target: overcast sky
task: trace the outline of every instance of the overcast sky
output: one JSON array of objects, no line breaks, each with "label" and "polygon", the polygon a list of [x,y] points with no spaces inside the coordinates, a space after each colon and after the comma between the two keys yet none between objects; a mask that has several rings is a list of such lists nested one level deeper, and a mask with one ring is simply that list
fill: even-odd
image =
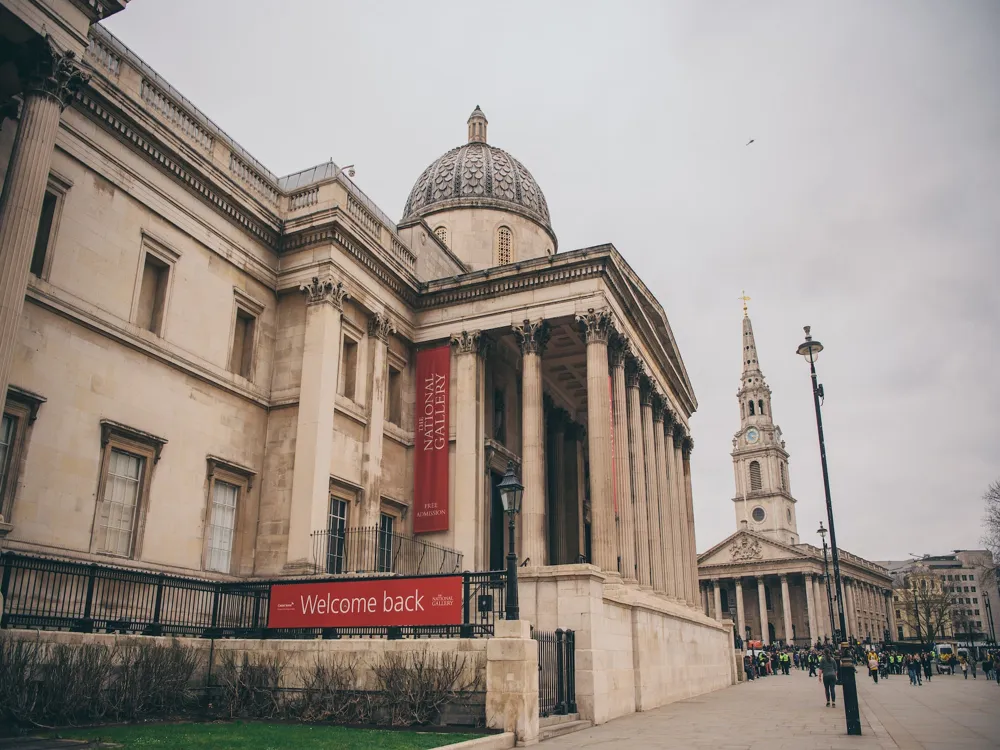
[{"label": "overcast sky", "polygon": [[773,391],[774,415],[785,436],[802,540],[819,543],[814,532],[825,511],[808,367],[794,352],[806,323],[827,348],[817,365],[827,393],[824,412],[835,516],[841,547],[875,560],[979,546],[982,493],[1000,472],[1000,2],[629,2],[417,3],[232,0],[134,0],[106,26],[271,170],[281,176],[329,159],[357,165],[356,183],[397,220],[413,182],[428,163],[466,139],[466,118],[478,103],[490,119],[489,142],[510,151],[532,171],[547,197],[561,251],[612,241],[655,293],[669,316],[700,405],[692,423],[698,549],[703,551],[735,530],[732,438],[740,423],[736,394],[741,364],[741,289],[747,290],[762,370]]}]

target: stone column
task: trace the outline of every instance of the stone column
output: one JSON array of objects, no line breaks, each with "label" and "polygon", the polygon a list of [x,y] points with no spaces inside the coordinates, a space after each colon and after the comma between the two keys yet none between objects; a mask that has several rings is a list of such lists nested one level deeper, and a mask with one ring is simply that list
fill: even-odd
[{"label": "stone column", "polygon": [[890,632],[890,636],[892,640],[896,640],[897,636],[897,626],[895,618],[895,604],[892,598],[892,594],[891,591],[884,594],[885,598],[885,604],[887,608],[887,625]]},{"label": "stone column", "polygon": [[590,475],[591,529],[594,562],[605,572],[618,572],[618,546],[613,504],[614,481],[612,467],[611,444],[611,425],[613,419],[609,376],[608,339],[613,330],[610,311],[592,309],[576,317],[584,332],[586,341],[588,440]]},{"label": "stone column", "polygon": [[715,619],[721,621],[724,617],[722,611],[721,596],[721,592],[718,579],[714,579],[712,582],[713,594],[713,601],[715,609]]},{"label": "stone column", "polygon": [[388,337],[397,330],[387,315],[383,313],[375,313],[369,319],[368,332],[369,338],[372,343],[372,360],[373,364],[370,396],[368,400],[370,411],[368,418],[366,445],[362,466],[362,479],[363,497],[360,525],[364,527],[374,527],[378,526],[381,503],[380,485],[386,398]]},{"label": "stone column", "polygon": [[568,536],[568,499],[565,480],[566,442],[566,428],[570,417],[566,410],[556,407],[550,412],[550,424],[552,436],[551,478],[552,496],[553,532],[552,547],[553,554],[550,563],[554,565],[570,563],[566,550],[566,540]]},{"label": "stone column", "polygon": [[770,645],[770,641],[768,629],[768,619],[766,601],[765,585],[763,576],[757,576],[758,600],[760,613],[761,639],[764,645]]},{"label": "stone column", "polygon": [[347,294],[343,283],[328,276],[324,278],[315,277],[300,288],[306,295],[306,314],[300,390],[297,419],[286,569],[290,572],[307,570],[320,561],[314,557],[325,550],[313,551],[311,533],[327,529],[335,404],[342,344],[342,307]]},{"label": "stone column", "polygon": [[21,71],[22,79],[26,81],[20,117],[0,197],[0,394],[7,394],[11,367],[23,306],[29,271],[62,110],[89,78],[78,66],[74,53],[62,53],[47,39],[39,38],[30,44],[33,58],[27,68]]},{"label": "stone column", "polygon": [[814,592],[814,599],[817,603],[817,628],[818,636],[822,639],[827,637],[832,638],[832,633],[829,632],[829,618],[828,601],[826,595],[825,584],[822,580],[822,576],[815,576],[813,580]]},{"label": "stone column", "polygon": [[679,575],[679,569],[674,568],[673,541],[671,527],[670,502],[664,444],[663,401],[659,395],[654,394],[653,405],[653,438],[657,486],[657,499],[662,570],[661,574],[665,593],[669,596],[679,599],[683,599],[683,588]]},{"label": "stone column", "polygon": [[784,639],[786,643],[793,643],[793,634],[789,585],[786,574],[780,574],[780,579],[782,602],[784,634]]},{"label": "stone column", "polygon": [[484,442],[483,357],[486,339],[479,331],[463,331],[450,337],[456,355],[455,444],[454,501],[451,511],[452,545],[463,554],[463,559],[479,570],[486,569],[488,560],[484,546],[483,529],[489,527],[488,506],[485,500],[485,486],[482,480],[485,470]]},{"label": "stone column", "polygon": [[640,383],[643,372],[642,362],[629,358],[626,369],[626,391],[629,426],[629,442],[630,464],[633,490],[635,499],[633,524],[636,530],[636,554],[637,576],[640,586],[652,587],[649,536],[646,524],[647,510],[647,492],[645,470],[646,459],[642,428]]},{"label": "stone column", "polygon": [[853,590],[853,583],[851,579],[842,578],[842,583],[844,591],[844,595],[845,621],[849,636],[857,637],[857,627],[855,619],[854,597]]},{"label": "stone column", "polygon": [[806,596],[808,629],[810,644],[814,644],[819,635],[818,624],[819,620],[816,609],[816,600],[814,596],[814,577],[812,573],[804,573],[804,585]]},{"label": "stone column", "polygon": [[737,614],[737,625],[739,629],[740,638],[746,639],[746,625],[742,583],[742,579],[738,577],[735,580],[735,591]]},{"label": "stone column", "polygon": [[625,369],[625,359],[628,353],[627,339],[620,335],[615,335],[610,345],[613,389],[615,471],[617,482],[618,523],[619,529],[619,549],[622,563],[621,568],[624,581],[628,583],[635,583],[637,579],[637,566],[635,550],[635,522],[631,475]]},{"label": "stone column", "polygon": [[[682,511],[682,500],[679,492],[678,475],[682,471],[677,463],[673,428],[676,422],[676,416],[665,406],[663,410],[664,420],[664,459],[666,472],[667,500],[665,507],[669,509],[668,522],[670,545],[670,564],[675,573],[673,594],[680,602],[685,599],[684,581],[685,577]],[[741,633],[741,638],[746,634]]]},{"label": "stone column", "polygon": [[641,391],[642,431],[646,459],[644,468],[647,491],[647,501],[646,532],[649,538],[651,578],[654,590],[661,593],[667,593],[664,579],[663,548],[660,531],[661,527],[659,515],[660,509],[660,501],[657,474],[652,401],[653,397],[652,384],[647,381]]},{"label": "stone column", "polygon": [[543,442],[544,438],[543,391],[541,358],[550,336],[549,325],[543,320],[532,321],[525,319],[522,324],[512,327],[518,339],[522,354],[522,479],[524,490],[520,523],[522,531],[521,556],[530,560],[529,565],[538,566],[547,564],[547,552],[545,502],[545,479]]},{"label": "stone column", "polygon": [[698,570],[693,502],[692,481],[690,462],[690,456],[694,443],[690,435],[685,435],[682,446],[682,455],[683,461],[682,465],[684,486],[684,500],[686,512],[686,535],[681,538],[686,539],[688,543],[687,551],[688,571],[692,586],[695,586],[698,578]]},{"label": "stone column", "polygon": [[[692,541],[689,535],[689,510],[686,499],[686,485],[684,475],[684,460],[682,448],[682,442],[684,438],[684,431],[680,424],[675,423],[673,431],[674,447],[675,482],[678,513],[677,520],[681,535],[682,565],[682,583],[684,591],[684,598],[690,602],[690,593],[692,576],[691,553]],[[696,575],[696,567],[693,574]]]}]

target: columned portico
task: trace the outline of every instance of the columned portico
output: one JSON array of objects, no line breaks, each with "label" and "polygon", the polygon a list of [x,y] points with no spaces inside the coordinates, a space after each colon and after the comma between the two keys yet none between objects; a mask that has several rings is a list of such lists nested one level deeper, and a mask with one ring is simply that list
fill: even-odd
[{"label": "columned portico", "polygon": [[767,610],[766,590],[763,576],[758,576],[757,580],[759,614],[761,629],[761,640],[766,645],[770,645]]}]

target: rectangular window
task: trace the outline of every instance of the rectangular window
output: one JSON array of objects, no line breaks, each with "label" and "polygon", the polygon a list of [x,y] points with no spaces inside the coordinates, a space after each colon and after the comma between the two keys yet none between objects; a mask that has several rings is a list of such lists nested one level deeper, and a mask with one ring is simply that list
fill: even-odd
[{"label": "rectangular window", "polygon": [[966,586],[964,588],[963,586],[964,592],[969,592],[969,588],[970,587]]},{"label": "rectangular window", "polygon": [[898,608],[895,613],[897,618],[901,618],[901,612]]},{"label": "rectangular window", "polygon": [[326,573],[339,574],[345,572],[345,544],[348,506],[345,501],[331,496],[328,517],[328,525]]},{"label": "rectangular window", "polygon": [[402,410],[402,373],[390,365],[388,368],[388,376],[386,406],[386,417],[387,421],[397,426],[401,426]]},{"label": "rectangular window", "polygon": [[208,547],[206,569],[224,573],[231,573],[233,547],[236,525],[237,502],[239,495],[239,486],[215,479],[213,486],[211,509],[208,531]]},{"label": "rectangular window", "polygon": [[6,483],[10,470],[11,454],[13,453],[14,439],[16,434],[17,420],[11,415],[3,414],[0,424],[0,499],[6,495]]},{"label": "rectangular window", "polygon": [[251,380],[252,371],[254,340],[256,324],[256,316],[238,305],[236,314],[229,368],[231,372]]},{"label": "rectangular window", "polygon": [[109,554],[125,557],[131,556],[133,548],[133,541],[145,462],[144,458],[118,449],[111,449],[104,484],[104,489],[99,518],[99,534],[98,551]]},{"label": "rectangular window", "polygon": [[980,611],[979,609],[975,609],[974,612],[975,615],[980,615]]},{"label": "rectangular window", "polygon": [[52,231],[59,198],[53,192],[46,192],[43,200],[43,204],[36,235],[30,268],[30,272],[35,276],[42,277],[45,271],[45,263],[52,238]]},{"label": "rectangular window", "polygon": [[964,581],[968,580],[967,579],[967,575],[962,575],[961,578]]},{"label": "rectangular window", "polygon": [[391,572],[393,562],[394,532],[394,527],[395,517],[385,513],[380,514],[380,521],[377,552],[377,570],[380,572]]},{"label": "rectangular window", "polygon": [[976,588],[975,586],[971,586],[971,592],[974,593],[976,592]]},{"label": "rectangular window", "polygon": [[339,385],[339,394],[356,401],[356,390],[358,359],[358,343],[350,338],[344,336],[343,341]]},{"label": "rectangular window", "polygon": [[139,299],[135,322],[138,326],[161,336],[164,309],[166,302],[166,295],[170,266],[155,256],[147,252],[144,257]]}]

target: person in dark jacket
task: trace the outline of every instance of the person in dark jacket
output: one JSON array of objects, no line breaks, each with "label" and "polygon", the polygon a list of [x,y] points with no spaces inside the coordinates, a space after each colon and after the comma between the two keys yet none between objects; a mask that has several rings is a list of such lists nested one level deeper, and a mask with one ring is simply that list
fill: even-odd
[{"label": "person in dark jacket", "polygon": [[830,649],[825,648],[822,656],[819,661],[820,675],[819,680],[823,684],[826,700],[826,705],[836,707],[836,695],[835,690],[837,678],[838,662],[834,657]]}]

